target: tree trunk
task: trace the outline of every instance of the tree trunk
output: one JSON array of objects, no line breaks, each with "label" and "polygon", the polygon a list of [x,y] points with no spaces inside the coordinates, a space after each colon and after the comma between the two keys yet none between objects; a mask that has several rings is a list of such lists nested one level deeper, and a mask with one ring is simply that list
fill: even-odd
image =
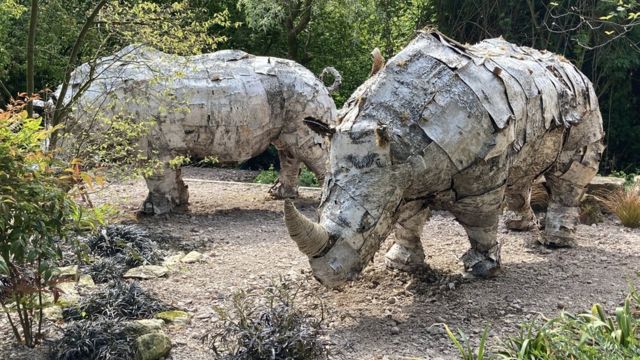
[{"label": "tree trunk", "polygon": [[[38,11],[38,0],[31,0],[31,8],[29,29],[27,47],[27,72],[26,76],[27,84],[27,95],[30,100],[34,92],[34,56],[35,36],[37,23]],[[28,101],[27,106],[28,117],[33,117],[33,107],[31,101]]]}]

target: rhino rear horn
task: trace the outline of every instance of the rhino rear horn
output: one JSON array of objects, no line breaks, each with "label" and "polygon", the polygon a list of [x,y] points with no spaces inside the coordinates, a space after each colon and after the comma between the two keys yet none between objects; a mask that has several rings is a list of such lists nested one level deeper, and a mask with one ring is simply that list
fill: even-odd
[{"label": "rhino rear horn", "polygon": [[326,230],[319,224],[313,222],[308,219],[298,211],[290,200],[285,200],[284,205],[285,224],[286,224],[290,237],[297,243],[299,250],[308,256],[313,257],[319,255],[325,248],[329,242],[329,236]]},{"label": "rhino rear horn", "polygon": [[379,48],[375,48],[371,53],[372,61],[373,61],[371,70],[369,76],[370,77],[378,73],[384,66],[386,61],[383,56]]},{"label": "rhino rear horn", "polygon": [[303,121],[303,123],[316,133],[324,137],[332,137],[336,130],[329,125],[323,122],[312,117],[306,117]]}]

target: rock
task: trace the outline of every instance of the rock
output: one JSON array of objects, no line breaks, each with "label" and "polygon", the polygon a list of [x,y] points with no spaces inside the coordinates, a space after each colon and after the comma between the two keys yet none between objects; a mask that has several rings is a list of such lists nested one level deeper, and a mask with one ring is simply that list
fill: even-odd
[{"label": "rock", "polygon": [[135,342],[136,350],[136,358],[139,360],[156,360],[165,357],[171,351],[171,341],[167,335],[160,331],[147,334],[138,337]]},{"label": "rock", "polygon": [[63,320],[63,314],[62,309],[60,306],[55,305],[51,306],[50,306],[43,309],[43,315],[45,319],[52,321],[58,321]]},{"label": "rock", "polygon": [[624,188],[625,179],[622,178],[610,177],[595,176],[587,186],[587,193],[591,194],[596,195],[613,191],[619,190],[623,190]]},{"label": "rock", "polygon": [[398,335],[400,333],[400,329],[396,326],[395,326],[391,328],[391,334],[394,335]]},{"label": "rock", "polygon": [[80,296],[77,289],[75,280],[71,282],[62,282],[57,284],[56,286],[61,292],[60,296],[56,304],[63,308],[65,308],[77,305],[80,299]]},{"label": "rock", "polygon": [[164,276],[168,272],[168,268],[164,266],[150,265],[144,265],[142,266],[130,269],[122,276],[125,278],[152,279]]},{"label": "rock", "polygon": [[389,297],[387,301],[387,303],[392,305],[396,303],[396,301],[397,301],[395,297],[391,296],[393,297]]},{"label": "rock", "polygon": [[143,319],[141,320],[135,320],[128,323],[128,327],[129,326],[138,334],[142,335],[151,333],[156,332],[160,332],[164,323],[164,321],[160,319]]},{"label": "rock", "polygon": [[180,260],[181,262],[186,263],[193,263],[198,262],[202,260],[203,256],[202,254],[196,251],[191,251]]},{"label": "rock", "polygon": [[166,267],[172,267],[176,266],[180,264],[180,260],[185,256],[184,252],[180,252],[176,254],[171,256],[166,257],[163,262],[162,265]]},{"label": "rock", "polygon": [[166,311],[155,314],[155,318],[164,320],[165,322],[179,324],[187,324],[190,320],[190,315],[186,312],[178,310],[169,310],[171,311]]},{"label": "rock", "polygon": [[77,285],[82,288],[91,289],[95,288],[96,286],[91,276],[89,275],[81,275],[78,281]]},{"label": "rock", "polygon": [[55,274],[59,277],[63,278],[64,277],[71,277],[76,278],[78,274],[78,266],[76,265],[72,265],[74,266],[70,266],[60,267],[55,270]]}]

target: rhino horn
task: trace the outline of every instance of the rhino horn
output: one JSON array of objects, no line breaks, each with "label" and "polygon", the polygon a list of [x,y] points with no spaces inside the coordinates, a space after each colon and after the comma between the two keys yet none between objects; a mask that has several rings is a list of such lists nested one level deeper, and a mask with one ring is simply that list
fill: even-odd
[{"label": "rhino horn", "polygon": [[329,242],[329,236],[326,230],[319,224],[313,222],[308,219],[298,211],[290,200],[285,200],[284,207],[285,223],[287,227],[290,237],[297,243],[299,250],[308,256],[313,257],[319,255],[325,248]]}]

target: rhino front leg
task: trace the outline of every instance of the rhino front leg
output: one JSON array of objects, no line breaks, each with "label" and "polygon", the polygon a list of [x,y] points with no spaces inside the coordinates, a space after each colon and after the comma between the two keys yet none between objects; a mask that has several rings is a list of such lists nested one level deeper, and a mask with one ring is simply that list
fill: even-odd
[{"label": "rhino front leg", "polygon": [[457,200],[452,206],[452,212],[458,221],[466,231],[470,242],[471,248],[461,257],[464,264],[465,272],[470,275],[478,277],[488,277],[494,275],[500,267],[500,245],[497,239],[497,229],[500,210],[502,202],[504,198],[504,186],[499,188],[478,196],[469,196]]},{"label": "rhino front leg", "polygon": [[147,197],[143,203],[140,212],[147,214],[153,214],[158,215],[168,213],[179,207],[187,207],[189,198],[188,187],[183,181],[181,177],[181,169],[173,169],[166,166],[162,173],[152,175],[152,176],[145,178],[149,192]]},{"label": "rhino front leg", "polygon": [[294,198],[298,196],[298,178],[300,166],[300,162],[287,148],[278,148],[278,153],[281,169],[279,175],[278,182],[271,188],[269,192],[274,198],[279,199]]},{"label": "rhino front leg", "polygon": [[399,218],[396,224],[395,233],[395,243],[385,255],[385,263],[387,267],[409,272],[413,272],[426,267],[424,251],[421,242],[421,236],[424,225],[430,215],[430,209],[422,202],[415,201],[407,204],[400,210]]},{"label": "rhino front leg", "polygon": [[538,226],[538,221],[530,205],[531,195],[531,187],[532,181],[529,179],[525,179],[511,185],[508,185],[506,191],[506,200],[508,210],[513,211],[512,218],[505,221],[506,227],[511,230],[522,231],[532,230]]}]

